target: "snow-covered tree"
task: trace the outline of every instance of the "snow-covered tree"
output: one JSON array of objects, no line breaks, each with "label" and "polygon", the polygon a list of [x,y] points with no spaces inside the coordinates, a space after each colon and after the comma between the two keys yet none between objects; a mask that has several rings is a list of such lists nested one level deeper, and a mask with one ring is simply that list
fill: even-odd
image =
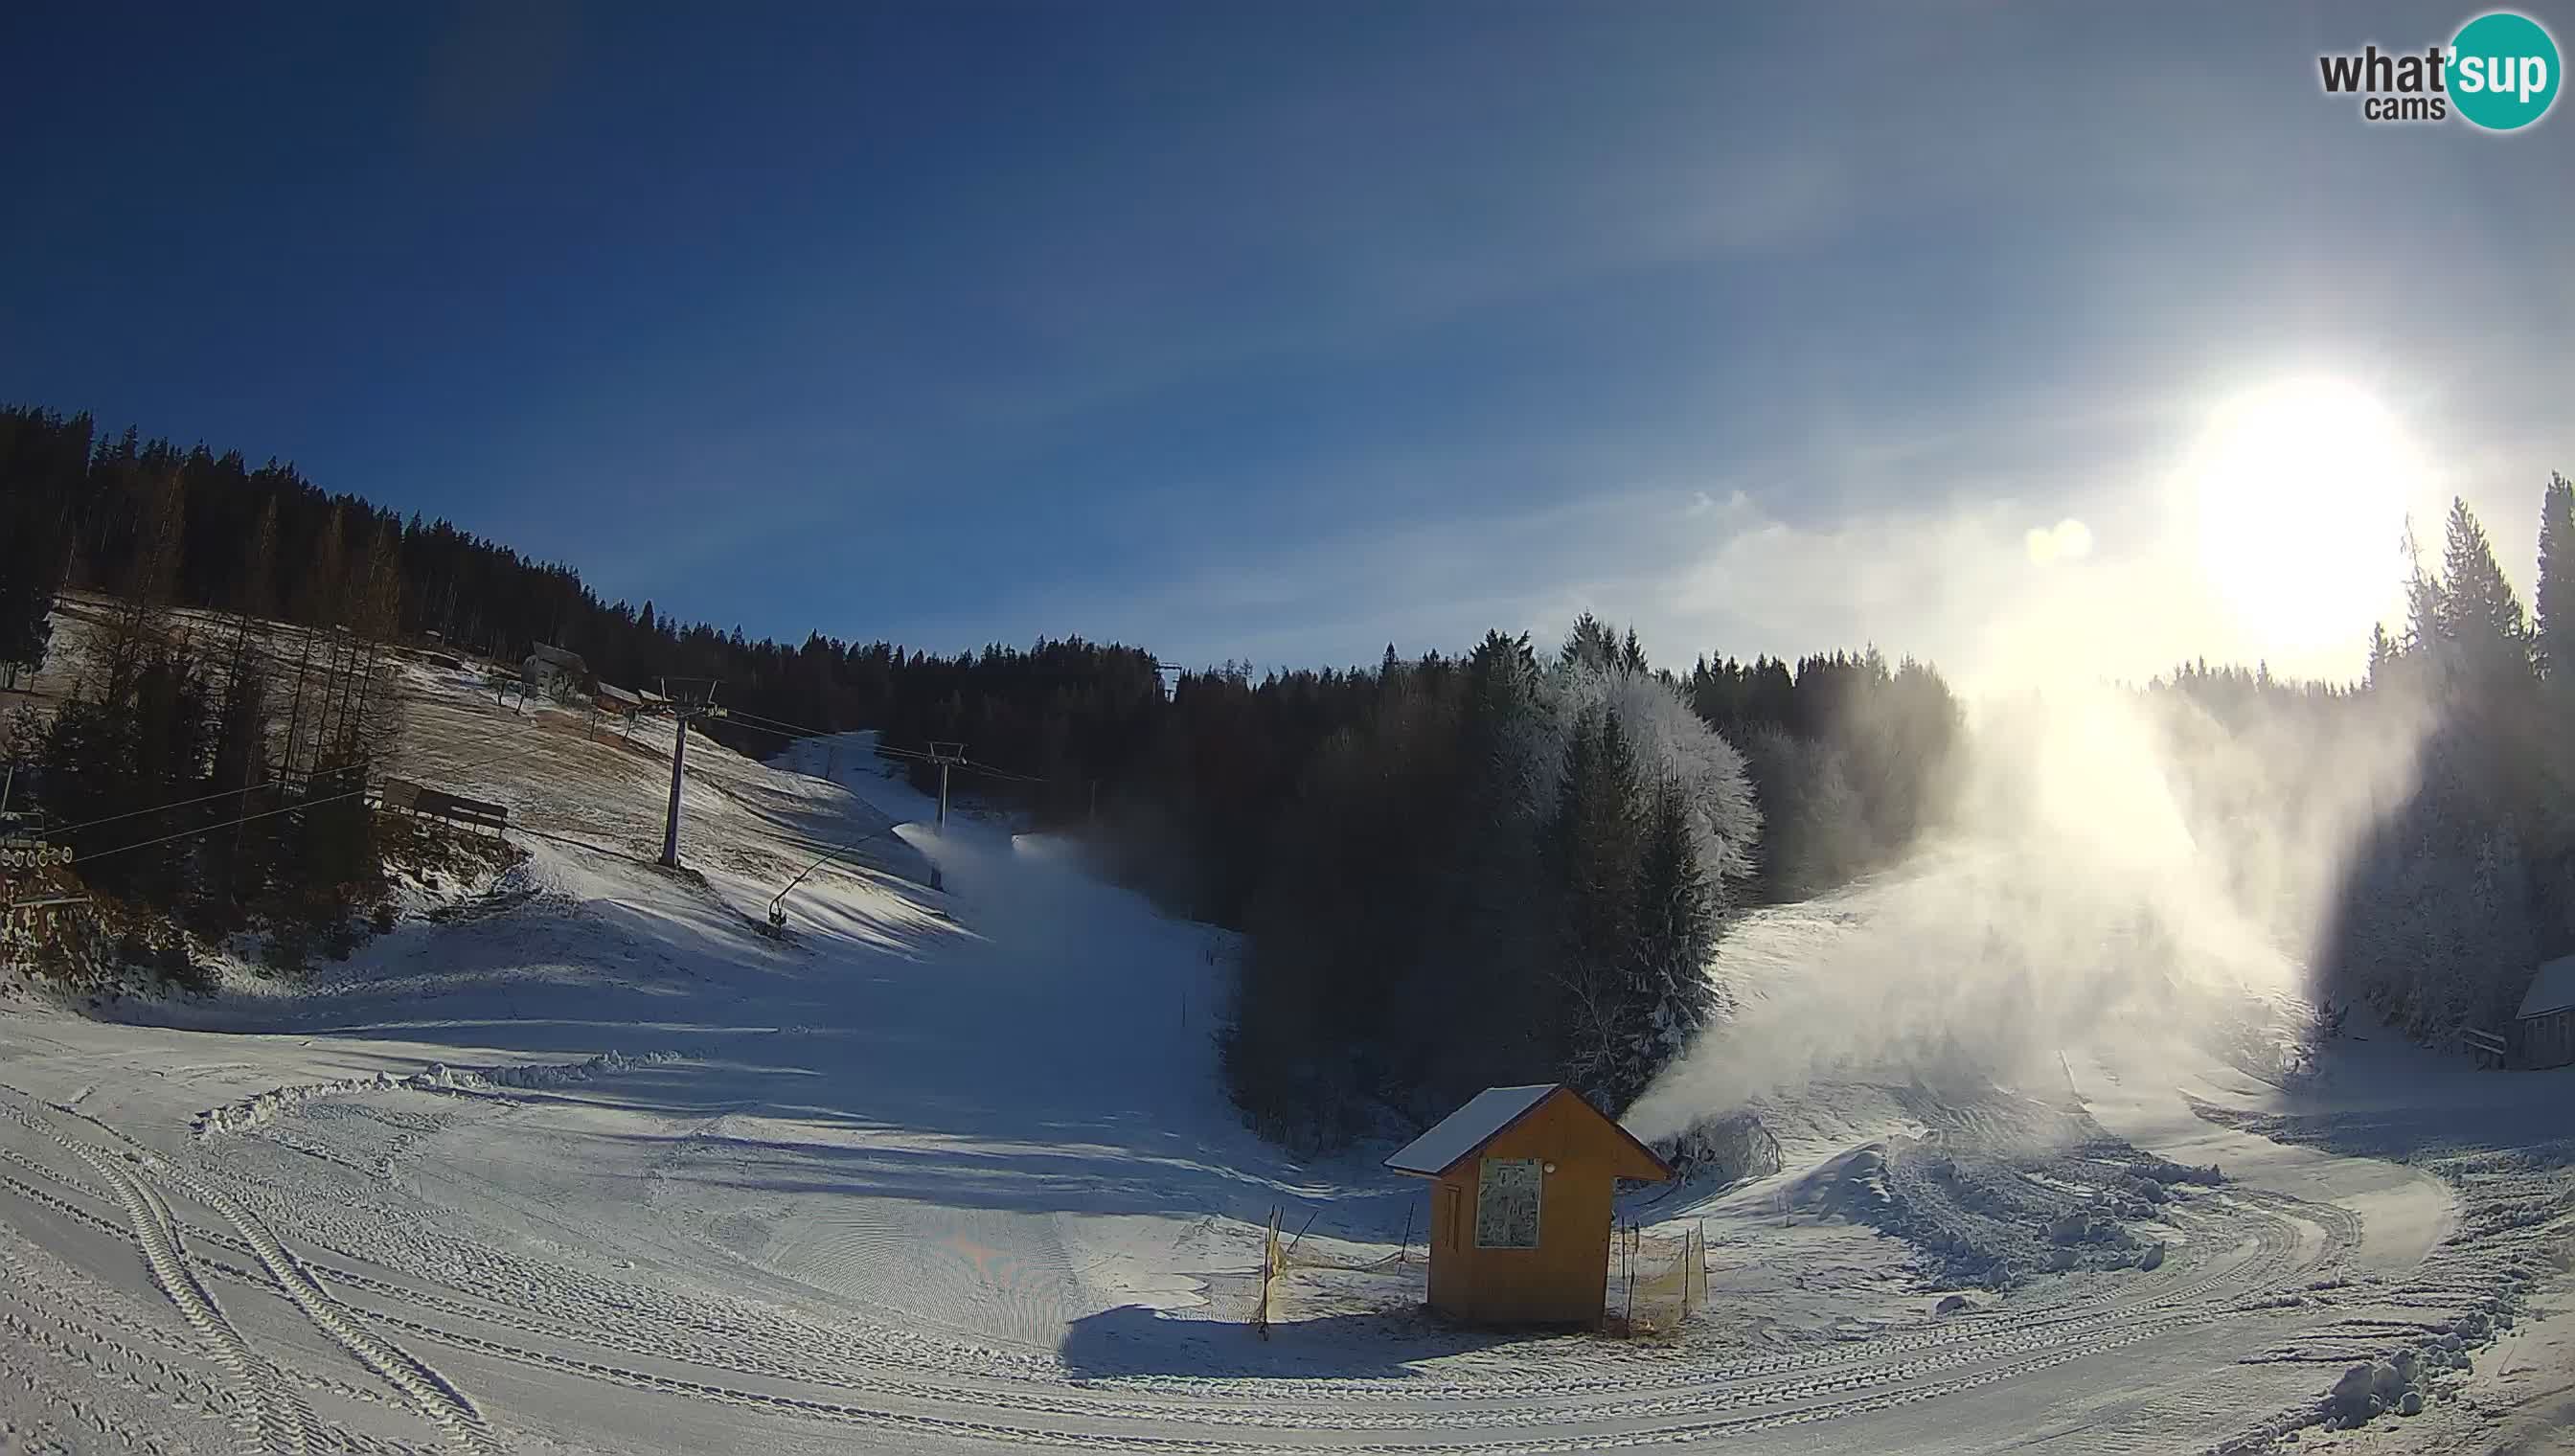
[{"label": "snow-covered tree", "polygon": [[1608,1093],[1612,1104],[1623,1108],[1718,1015],[1724,999],[1709,970],[1718,932],[1715,897],[1698,860],[1690,809],[1677,781],[1667,778],[1655,786],[1636,882],[1636,941],[1623,966]]},{"label": "snow-covered tree", "polygon": [[1564,1074],[1611,1111],[1623,1108],[1724,1003],[1707,965],[1718,933],[1753,869],[1761,818],[1742,756],[1689,708],[1676,685],[1645,671],[1642,654],[1619,646],[1606,628],[1577,622],[1550,683],[1562,746],[1546,863],[1563,906],[1557,982],[1564,988]]},{"label": "snow-covered tree", "polygon": [[1866,803],[1850,782],[1845,753],[1837,745],[1799,738],[1777,728],[1758,728],[1744,745],[1746,764],[1762,810],[1763,876],[1772,899],[1798,899],[1843,882],[1876,858],[1880,847],[1868,818]]}]

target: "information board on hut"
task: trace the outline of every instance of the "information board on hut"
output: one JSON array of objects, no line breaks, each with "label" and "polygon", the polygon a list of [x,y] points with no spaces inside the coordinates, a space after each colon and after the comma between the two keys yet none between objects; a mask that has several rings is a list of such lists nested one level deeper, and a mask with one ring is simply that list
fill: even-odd
[{"label": "information board on hut", "polygon": [[1486,1248],[1535,1248],[1538,1244],[1541,1166],[1537,1159],[1485,1159],[1480,1168],[1476,1224],[1476,1245]]}]

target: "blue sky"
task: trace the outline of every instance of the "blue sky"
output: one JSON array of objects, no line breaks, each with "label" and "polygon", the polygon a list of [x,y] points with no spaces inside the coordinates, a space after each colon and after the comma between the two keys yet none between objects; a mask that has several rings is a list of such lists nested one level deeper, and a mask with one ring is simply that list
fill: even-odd
[{"label": "blue sky", "polygon": [[[2575,102],[2525,135],[2368,124],[2316,85],[2319,50],[2422,49],[2472,13],[2354,6],[1805,6],[1782,18],[1720,4],[1031,4],[62,8],[0,20],[10,224],[0,230],[0,396],[298,462],[314,479],[577,565],[601,593],[794,640],[810,630],[945,649],[1074,633],[1143,642],[1184,661],[1344,662],[1468,643],[1489,625],[1553,636],[1577,609],[1636,623],[1658,659],[1878,643],[1976,673],[2030,647],[2093,641],[2105,672],[2142,673],[2182,651],[2356,662],[2365,620],[2343,646],[2279,643],[2195,590],[2175,476],[2220,401],[2292,375],[2357,381],[2422,448],[2411,497],[2469,496],[2524,582],[2540,484],[2575,461],[2567,346],[2575,311]],[[2094,545],[2085,562],[2034,566],[2023,533],[2074,518]]]}]

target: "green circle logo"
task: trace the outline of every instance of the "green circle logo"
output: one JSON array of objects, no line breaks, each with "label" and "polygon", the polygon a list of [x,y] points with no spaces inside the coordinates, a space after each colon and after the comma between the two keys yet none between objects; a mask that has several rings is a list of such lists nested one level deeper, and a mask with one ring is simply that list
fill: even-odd
[{"label": "green circle logo", "polygon": [[2445,86],[2462,118],[2483,129],[2506,131],[2527,127],[2548,112],[2560,86],[2559,50],[2548,32],[2533,19],[2511,12],[2493,12],[2470,21],[2456,34],[2446,66]]}]

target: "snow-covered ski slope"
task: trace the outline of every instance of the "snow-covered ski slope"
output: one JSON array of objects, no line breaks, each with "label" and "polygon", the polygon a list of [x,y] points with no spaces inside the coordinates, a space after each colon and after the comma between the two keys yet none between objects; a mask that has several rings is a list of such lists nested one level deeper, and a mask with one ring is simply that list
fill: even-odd
[{"label": "snow-covered ski slope", "polygon": [[[1067,847],[966,816],[937,834],[925,799],[877,773],[860,740],[802,744],[778,767],[692,744],[686,877],[654,868],[667,761],[584,739],[564,714],[516,718],[459,682],[418,679],[411,776],[504,800],[536,831],[530,861],[440,919],[412,921],[289,993],[246,982],[209,1003],[122,1003],[91,1019],[21,993],[0,1010],[0,1450],[299,1451],[1582,1451],[1717,1442],[1766,1451],[2187,1451],[2225,1440],[2317,1392],[2386,1327],[2483,1297],[2474,1261],[2442,1264],[2457,1218],[2449,1189],[2422,1175],[2176,1115],[2182,1090],[2266,1115],[2269,1090],[2209,1066],[2192,1089],[2091,1057],[2063,1071],[2116,1133],[2248,1167],[2246,1183],[2176,1204],[2160,1268],[2072,1271],[1938,1318],[1915,1249],[1837,1202],[1915,1177],[1903,1147],[2041,1142],[2068,1116],[2065,1091],[1944,1100],[1895,1081],[1810,1086],[1779,1106],[1789,1169],[1718,1197],[1684,1187],[1648,1213],[1706,1221],[1712,1302],[1669,1343],[1459,1332],[1419,1317],[1418,1187],[1359,1154],[1304,1167],[1244,1131],[1221,1093],[1212,1038],[1229,940],[1088,877]],[[1261,1227],[1275,1207],[1304,1237],[1267,1340],[1250,1330]],[[797,886],[785,939],[762,933],[767,898],[816,856],[801,845],[866,843],[886,852]],[[1778,912],[1763,933],[1818,936],[1862,907]],[[1972,1233],[1973,1210],[1926,1187],[1909,1203]]]}]

